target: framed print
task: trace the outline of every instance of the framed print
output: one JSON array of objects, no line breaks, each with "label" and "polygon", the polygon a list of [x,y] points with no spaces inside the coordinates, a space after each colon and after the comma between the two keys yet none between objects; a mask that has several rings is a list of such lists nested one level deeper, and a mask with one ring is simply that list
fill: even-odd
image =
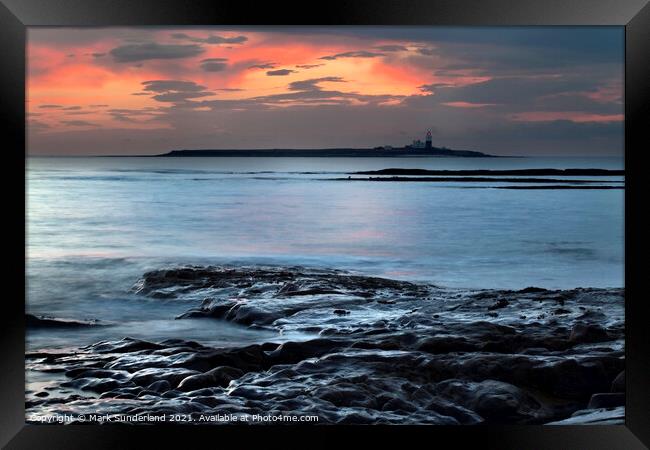
[{"label": "framed print", "polygon": [[354,437],[398,446],[408,436],[475,448],[645,448],[648,444],[648,345],[640,257],[641,154],[647,145],[649,7],[644,1],[552,2],[332,2],[312,13],[281,3],[150,1],[4,1],[0,8],[5,51],[1,87],[8,187],[8,282],[15,294],[5,300],[2,444],[10,448],[117,448],[231,439],[292,447],[316,440],[327,447]]}]

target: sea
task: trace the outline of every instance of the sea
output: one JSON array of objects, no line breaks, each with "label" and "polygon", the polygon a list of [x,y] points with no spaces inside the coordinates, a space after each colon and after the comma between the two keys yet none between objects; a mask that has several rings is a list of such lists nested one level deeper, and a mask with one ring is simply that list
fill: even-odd
[{"label": "sea", "polygon": [[[250,329],[216,320],[173,320],[191,305],[176,299],[151,299],[134,293],[133,287],[146,271],[182,265],[296,265],[340,269],[368,275],[426,282],[453,289],[517,289],[532,286],[554,289],[624,286],[624,189],[499,189],[505,182],[379,182],[347,180],[351,172],[392,168],[446,169],[624,168],[624,158],[597,157],[457,158],[429,157],[392,158],[112,157],[28,157],[26,177],[27,236],[26,247],[27,279],[26,312],[66,319],[98,319],[114,326],[83,329],[30,330],[27,335],[28,348],[71,347],[125,336],[153,340],[179,337],[226,346],[265,340],[272,331]],[[624,177],[566,177],[621,183]]]}]

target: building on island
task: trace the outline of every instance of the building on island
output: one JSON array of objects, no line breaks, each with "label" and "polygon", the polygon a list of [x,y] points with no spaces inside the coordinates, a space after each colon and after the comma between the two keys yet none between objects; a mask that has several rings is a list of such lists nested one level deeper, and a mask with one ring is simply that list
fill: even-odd
[{"label": "building on island", "polygon": [[411,144],[404,147],[407,149],[432,149],[432,135],[431,130],[428,130],[426,134],[425,141],[423,142],[422,140],[418,139],[413,140]]}]

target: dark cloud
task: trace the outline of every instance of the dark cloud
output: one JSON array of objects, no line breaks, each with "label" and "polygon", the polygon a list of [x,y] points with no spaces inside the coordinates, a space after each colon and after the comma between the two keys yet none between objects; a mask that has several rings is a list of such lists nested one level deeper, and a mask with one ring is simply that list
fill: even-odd
[{"label": "dark cloud", "polygon": [[66,107],[63,107],[62,110],[67,111],[73,111],[80,110],[81,108],[81,106],[70,106]]},{"label": "dark cloud", "polygon": [[303,80],[291,82],[288,86],[288,89],[292,91],[301,91],[322,90],[322,88],[318,85],[323,82],[346,82],[342,77],[329,76],[331,77],[325,77]]},{"label": "dark cloud", "polygon": [[275,68],[277,64],[272,62],[268,62],[266,63],[262,63],[249,66],[249,69],[271,69]]},{"label": "dark cloud", "polygon": [[581,123],[565,120],[539,122],[504,122],[498,126],[478,128],[474,130],[470,138],[465,138],[466,146],[472,145],[476,146],[475,142],[480,141],[482,148],[497,154],[540,154],[553,155],[578,154],[594,156],[598,155],[616,153],[623,149],[623,122],[587,122]]},{"label": "dark cloud", "polygon": [[59,109],[64,107],[62,105],[54,104],[42,104],[44,105],[40,105],[39,108],[44,109]]},{"label": "dark cloud", "polygon": [[169,92],[152,96],[152,100],[153,99],[160,102],[171,102],[173,103],[178,102],[182,102],[189,99],[205,97],[207,96],[214,95],[210,92]]},{"label": "dark cloud", "polygon": [[267,76],[286,76],[292,73],[295,73],[296,71],[288,69],[280,69],[276,70],[273,70],[265,72]]},{"label": "dark cloud", "polygon": [[91,55],[95,58],[100,58],[105,56],[107,54],[105,53],[92,53]]},{"label": "dark cloud", "polygon": [[390,45],[383,45],[373,47],[383,52],[393,52],[406,51],[408,50],[405,46],[401,45],[392,45],[388,44]]},{"label": "dark cloud", "polygon": [[200,66],[202,70],[209,72],[217,72],[225,70],[227,67],[227,58],[210,58],[202,60]]},{"label": "dark cloud", "polygon": [[205,38],[200,38],[192,37],[184,33],[175,33],[171,36],[176,39],[185,39],[193,42],[209,44],[241,44],[247,41],[248,39],[247,37],[242,35],[233,37],[226,37],[215,35],[211,35]]},{"label": "dark cloud", "polygon": [[[436,93],[429,98],[438,103],[451,102],[462,102],[499,105],[510,112],[541,110],[549,111],[556,110],[577,111],[585,107],[585,112],[609,111],[603,104],[590,99],[587,95],[595,93],[600,83],[596,80],[591,80],[576,76],[564,75],[566,76],[527,76],[494,78],[486,81],[459,87],[440,85],[424,85],[421,90]],[[413,101],[418,102],[422,100],[414,97]],[[613,104],[614,107],[620,109],[620,105]]]},{"label": "dark cloud", "polygon": [[194,82],[190,81],[168,80],[151,80],[142,82],[145,91],[159,92],[157,93],[174,91],[183,92],[197,92],[205,90],[206,86],[199,85]]},{"label": "dark cloud", "polygon": [[120,108],[110,109],[107,112],[116,120],[122,122],[138,122],[147,121],[152,119],[161,114],[161,109],[152,108],[134,109]]},{"label": "dark cloud", "polygon": [[432,56],[436,54],[436,50],[435,48],[421,47],[416,49],[416,52],[422,55],[428,56]]},{"label": "dark cloud", "polygon": [[27,125],[28,131],[42,131],[50,129],[52,127],[48,124],[37,120],[30,120]]},{"label": "dark cloud", "polygon": [[300,65],[296,65],[295,67],[297,68],[304,69],[310,69],[323,66],[325,64],[304,64]]},{"label": "dark cloud", "polygon": [[95,127],[99,125],[96,124],[91,122],[80,120],[69,120],[65,121],[62,121],[61,123],[68,126],[91,126]]},{"label": "dark cloud", "polygon": [[150,42],[148,43],[129,44],[114,48],[109,52],[113,57],[116,62],[135,62],[156,59],[174,59],[191,57],[199,55],[205,51],[201,46],[194,44],[181,45],[169,44],[161,44]]},{"label": "dark cloud", "polygon": [[[320,85],[327,82],[344,83],[344,78],[331,76],[297,81],[290,83],[287,87],[290,92],[235,100],[205,100],[197,102],[187,102],[191,105],[210,108],[212,112],[224,112],[236,110],[262,111],[277,110],[278,105],[286,109],[297,108],[337,106],[379,105],[388,101],[403,99],[403,96],[381,95],[366,95],[353,92],[346,92],[335,90],[327,90]],[[180,106],[187,107],[188,103]]]},{"label": "dark cloud", "polygon": [[205,86],[199,85],[191,81],[167,80],[150,80],[142,83],[144,87],[144,91],[156,93],[151,99],[161,102],[169,102],[174,103],[179,102],[183,102],[190,99],[199,98],[213,95],[213,93],[206,90]]},{"label": "dark cloud", "polygon": [[360,50],[362,51],[354,51],[339,53],[334,55],[324,56],[318,59],[325,60],[335,60],[341,58],[371,58],[385,56],[384,53],[382,53]]},{"label": "dark cloud", "polygon": [[587,95],[587,93],[571,92],[567,92],[554,95],[544,96],[538,98],[534,100],[534,109],[538,111],[578,111],[586,113],[603,114],[607,115],[612,114],[623,114],[623,105],[622,101],[616,100],[607,102],[595,100]]}]

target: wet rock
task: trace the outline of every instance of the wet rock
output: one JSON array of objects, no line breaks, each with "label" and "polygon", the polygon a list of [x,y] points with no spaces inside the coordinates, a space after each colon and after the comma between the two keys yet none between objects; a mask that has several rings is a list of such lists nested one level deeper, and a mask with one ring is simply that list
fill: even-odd
[{"label": "wet rock", "polygon": [[276,364],[285,364],[298,362],[311,357],[317,357],[326,354],[334,349],[346,345],[339,341],[321,338],[303,342],[287,342],[282,344],[268,355],[269,360]]},{"label": "wet rock", "polygon": [[584,343],[589,343],[604,342],[610,339],[605,329],[600,325],[589,323],[579,322],[572,328],[569,340],[570,342],[575,344]]},{"label": "wet rock", "polygon": [[312,392],[311,395],[329,402],[338,407],[350,406],[354,404],[361,405],[367,404],[370,400],[367,393],[364,392],[361,388],[351,385],[345,385],[339,384],[334,386],[327,386],[321,387]]},{"label": "wet rock", "polygon": [[547,292],[547,290],[542,288],[534,287],[528,287],[517,291],[520,293],[542,293]]},{"label": "wet rock", "polygon": [[126,337],[120,341],[112,342],[100,342],[83,348],[94,352],[103,353],[129,353],[141,350],[146,350],[159,349],[164,347],[160,344]]},{"label": "wet rock", "polygon": [[434,354],[440,353],[459,352],[468,352],[477,350],[479,345],[476,343],[471,342],[466,338],[455,336],[434,336],[434,337],[423,339],[417,347],[418,350]]},{"label": "wet rock", "polygon": [[507,307],[509,304],[508,300],[502,298],[498,300],[493,304],[489,306],[488,307],[489,312],[490,311]]},{"label": "wet rock", "polygon": [[[37,395],[43,388],[31,386],[26,405],[28,414],[107,412],[114,414],[196,413],[269,414],[318,414],[321,423],[420,424],[545,423],[557,421],[573,423],[608,423],[622,420],[620,408],[580,410],[592,400],[590,407],[619,404],[624,384],[624,326],[623,289],[578,289],[556,292],[533,287],[520,291],[498,290],[446,290],[434,286],[351,274],[343,271],[297,267],[185,267],[149,272],[134,289],[153,298],[170,296],[191,303],[185,317],[206,317],[278,331],[277,341],[221,349],[181,339],[152,342],[128,338],[63,351],[39,350],[26,353],[26,368],[52,380],[46,398]],[[618,396],[602,396],[611,390]],[[486,320],[486,312],[497,316]]]},{"label": "wet rock", "polygon": [[435,411],[440,414],[454,418],[459,424],[468,425],[477,424],[483,422],[484,420],[480,415],[466,408],[441,397],[435,397],[426,407],[427,410]]},{"label": "wet rock", "polygon": [[123,387],[125,383],[115,380],[107,378],[80,378],[62,383],[62,386],[75,388],[77,389],[99,393],[110,391],[117,388]]},{"label": "wet rock", "polygon": [[440,394],[473,411],[490,422],[500,423],[519,422],[541,422],[552,417],[553,413],[549,408],[545,408],[533,395],[513,385],[493,380],[487,380],[478,383],[458,380],[449,380],[439,384],[436,389]]},{"label": "wet rock", "polygon": [[221,366],[201,374],[192,375],[182,380],[178,385],[178,389],[182,391],[192,391],[208,387],[217,386],[226,387],[231,381],[240,377],[245,373],[241,370],[233,367]]},{"label": "wet rock", "polygon": [[168,391],[172,389],[172,386],[169,381],[165,380],[159,380],[147,386],[146,390],[151,391],[158,393],[163,393]]},{"label": "wet rock", "polygon": [[118,380],[125,380],[129,378],[130,374],[126,371],[120,370],[98,369],[91,368],[91,369],[80,368],[67,371],[65,375],[74,379],[81,378],[108,378]]},{"label": "wet rock", "polygon": [[384,411],[396,411],[396,410],[408,412],[413,412],[418,409],[412,404],[402,399],[398,398],[392,398],[383,405],[381,409]]},{"label": "wet rock", "polygon": [[176,386],[184,379],[191,375],[197,374],[199,372],[193,370],[189,370],[184,368],[147,368],[138,371],[132,374],[130,381],[140,386],[148,386],[155,382],[163,380],[168,382],[171,386]]}]

